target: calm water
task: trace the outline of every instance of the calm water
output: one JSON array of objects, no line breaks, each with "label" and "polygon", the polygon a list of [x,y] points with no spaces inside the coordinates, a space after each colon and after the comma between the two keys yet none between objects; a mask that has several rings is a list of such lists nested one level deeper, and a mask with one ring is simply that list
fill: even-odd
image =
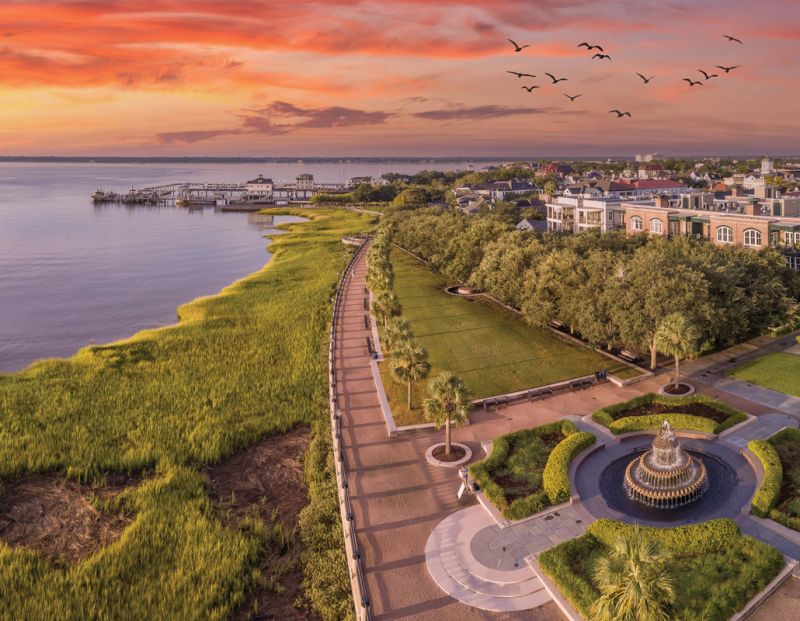
[{"label": "calm water", "polygon": [[[198,296],[215,293],[228,284],[261,268],[269,259],[263,234],[274,225],[295,219],[277,215],[272,222],[248,214],[156,207],[93,206],[88,198],[96,188],[119,191],[154,184],[186,181],[235,182],[252,178],[260,173],[278,180],[293,180],[298,173],[311,172],[320,182],[340,182],[354,176],[374,176],[391,171],[412,173],[424,167],[410,164],[380,165],[313,164],[172,165],[11,164],[0,165],[0,371],[17,371],[40,357],[67,357],[91,342],[101,343],[129,336],[138,330],[176,322],[176,307]],[[440,169],[461,168],[465,165],[436,165]]]}]

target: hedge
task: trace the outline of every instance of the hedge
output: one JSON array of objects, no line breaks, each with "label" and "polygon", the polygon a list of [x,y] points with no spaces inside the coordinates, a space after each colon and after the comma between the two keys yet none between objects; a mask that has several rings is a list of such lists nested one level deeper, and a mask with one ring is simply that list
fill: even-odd
[{"label": "hedge", "polygon": [[766,440],[756,439],[749,442],[747,447],[760,461],[764,470],[764,478],[761,485],[756,492],[752,501],[751,512],[760,517],[768,517],[778,501],[783,480],[783,470],[780,458],[774,446]]},{"label": "hedge", "polygon": [[[684,397],[665,397],[652,392],[627,401],[610,405],[593,412],[592,419],[596,422],[607,427],[615,434],[657,428],[665,418],[669,420],[671,425],[678,429],[687,429],[710,433],[718,434],[747,419],[747,414],[704,395],[695,394]],[[701,403],[711,407],[727,415],[727,419],[720,423],[704,417],[677,413],[656,414],[644,416],[623,417],[615,420],[615,416],[632,409],[654,403],[664,405],[684,406],[695,403]]]},{"label": "hedge", "polygon": [[590,618],[589,609],[594,600],[599,597],[599,593],[590,580],[575,572],[573,566],[588,562],[594,552],[602,547],[602,543],[590,535],[585,535],[580,537],[566,541],[541,553],[538,558],[538,563],[543,572],[550,577],[563,595],[584,618]]},{"label": "hedge", "polygon": [[693,415],[669,413],[621,418],[613,422],[609,429],[617,435],[629,432],[646,430],[658,428],[666,419],[674,429],[683,430],[692,430],[710,434],[715,432],[716,424],[712,419]]},{"label": "hedge", "polygon": [[571,486],[569,476],[569,470],[572,460],[583,450],[595,443],[596,439],[594,434],[587,432],[577,432],[565,438],[552,450],[547,460],[543,475],[543,486],[551,504],[558,504],[567,501],[571,494]]},{"label": "hedge", "polygon": [[608,519],[599,519],[588,526],[586,532],[605,544],[610,545],[619,537],[629,537],[637,528],[642,535],[648,539],[654,539],[665,548],[678,555],[697,555],[720,551],[729,547],[740,535],[739,527],[733,520],[726,518],[718,518],[703,523],[667,528],[639,526]]},{"label": "hedge", "polygon": [[559,433],[567,437],[577,433],[577,427],[569,419],[540,426],[532,429],[523,430],[500,436],[493,441],[491,454],[483,460],[470,467],[470,475],[480,486],[482,492],[502,513],[507,519],[520,519],[542,510],[550,504],[546,491],[537,492],[509,503],[506,498],[504,489],[493,480],[492,472],[506,462],[513,445],[524,441],[526,437],[535,436],[542,436]]}]

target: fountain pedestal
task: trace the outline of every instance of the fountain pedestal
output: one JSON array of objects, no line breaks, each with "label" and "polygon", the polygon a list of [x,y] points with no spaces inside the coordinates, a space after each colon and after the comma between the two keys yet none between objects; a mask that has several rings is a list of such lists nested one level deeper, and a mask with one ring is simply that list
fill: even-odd
[{"label": "fountain pedestal", "polygon": [[699,498],[708,489],[708,478],[706,468],[701,459],[691,456],[683,450],[669,423],[665,420],[652,444],[651,449],[629,463],[625,471],[624,486],[629,496],[633,499],[644,504],[659,508],[670,508],[682,506]]}]

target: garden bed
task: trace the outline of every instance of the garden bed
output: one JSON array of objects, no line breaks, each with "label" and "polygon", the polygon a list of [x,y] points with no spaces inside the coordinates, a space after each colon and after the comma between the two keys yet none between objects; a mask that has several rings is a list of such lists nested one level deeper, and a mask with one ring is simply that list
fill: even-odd
[{"label": "garden bed", "polygon": [[607,427],[615,434],[657,428],[665,418],[675,429],[688,429],[716,435],[748,418],[745,413],[703,395],[692,395],[684,398],[662,397],[652,392],[629,401],[607,406],[596,411],[592,416],[594,421]]},{"label": "garden bed", "polygon": [[782,479],[777,501],[769,513],[769,517],[789,528],[800,531],[800,429],[791,428],[783,430],[770,438],[769,443],[776,449],[782,468]]},{"label": "garden bed", "polygon": [[[677,601],[668,612],[669,618],[692,619],[704,619],[708,621],[725,621],[742,608],[779,573],[784,563],[782,555],[772,547],[751,537],[743,535],[732,520],[719,519],[695,525],[672,528],[639,527],[644,537],[656,539],[662,548],[671,554],[669,568],[674,578]],[[590,525],[583,536],[565,542],[540,554],[539,565],[573,606],[586,618],[590,618],[589,609],[600,594],[592,575],[595,561],[618,536],[631,536],[636,526],[602,518]]]},{"label": "garden bed", "polygon": [[470,468],[470,475],[477,481],[486,497],[509,519],[520,519],[541,511],[548,506],[568,500],[570,492],[568,474],[569,463],[578,452],[595,441],[593,434],[579,432],[571,421],[560,421],[535,428],[511,433],[494,439],[492,452],[487,458]]}]

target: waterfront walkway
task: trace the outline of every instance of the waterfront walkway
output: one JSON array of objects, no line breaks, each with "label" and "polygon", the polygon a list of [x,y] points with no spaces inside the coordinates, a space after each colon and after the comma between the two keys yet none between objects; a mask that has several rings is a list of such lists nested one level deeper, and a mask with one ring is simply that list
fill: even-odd
[{"label": "waterfront walkway", "polygon": [[[421,432],[389,439],[371,374],[366,340],[370,333],[364,326],[364,280],[366,269],[364,256],[357,265],[353,276],[344,285],[344,300],[339,323],[336,327],[337,391],[344,419],[343,436],[352,502],[363,556],[374,619],[435,619],[439,620],[486,619],[512,619],[508,614],[491,612],[464,605],[442,592],[429,575],[425,561],[425,543],[436,524],[461,507],[456,497],[458,479],[455,470],[429,465],[425,459],[425,450],[441,437],[439,433]],[[514,614],[513,619],[558,620],[562,618],[555,606],[550,602],[542,607]]]}]

